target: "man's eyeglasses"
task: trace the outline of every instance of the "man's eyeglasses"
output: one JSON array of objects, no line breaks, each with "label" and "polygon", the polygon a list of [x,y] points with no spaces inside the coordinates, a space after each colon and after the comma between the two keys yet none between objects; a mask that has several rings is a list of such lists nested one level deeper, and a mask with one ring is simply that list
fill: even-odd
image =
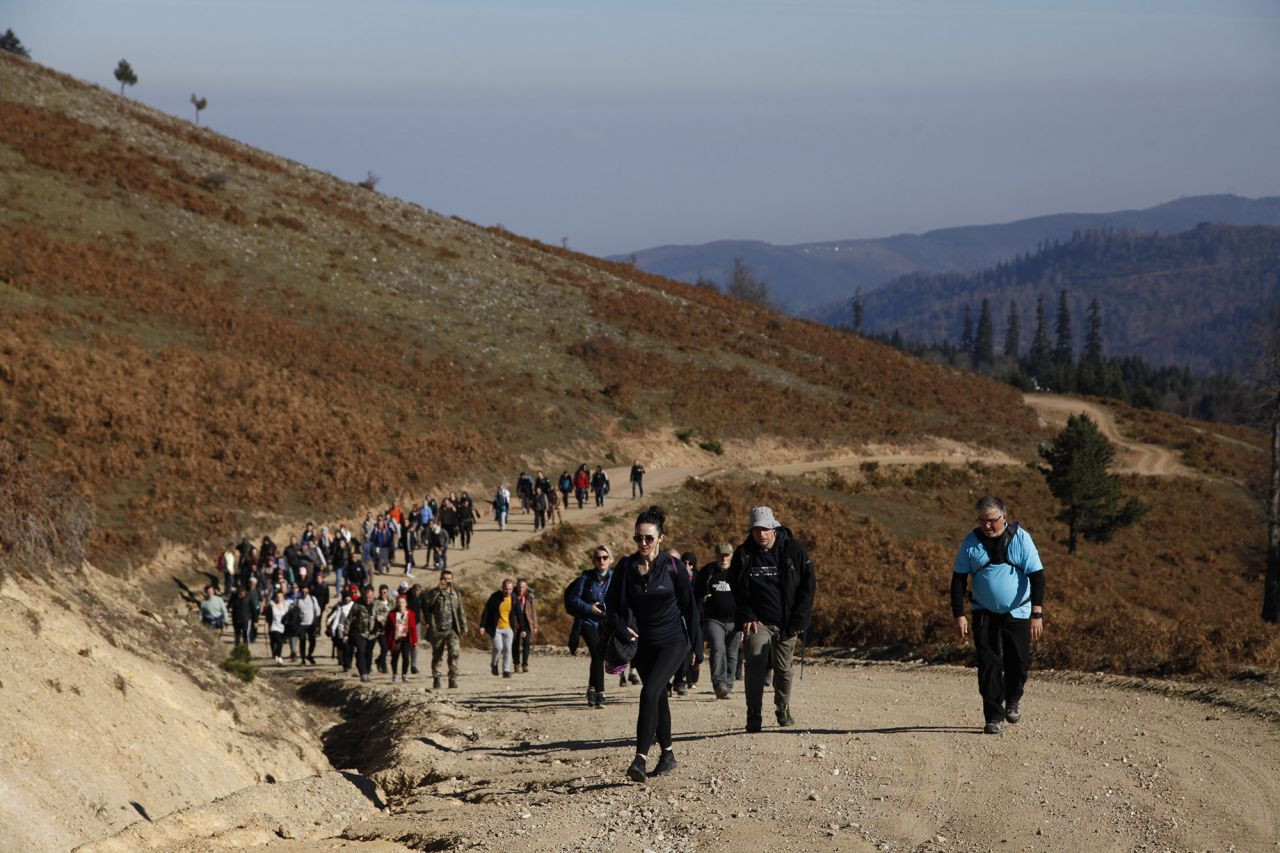
[{"label": "man's eyeglasses", "polygon": [[983,526],[994,526],[1000,522],[1005,516],[1002,514],[994,518],[978,518],[977,521]]},{"label": "man's eyeglasses", "polygon": [[640,534],[636,534],[632,537],[634,542],[639,543],[651,544],[656,541],[657,536]]}]

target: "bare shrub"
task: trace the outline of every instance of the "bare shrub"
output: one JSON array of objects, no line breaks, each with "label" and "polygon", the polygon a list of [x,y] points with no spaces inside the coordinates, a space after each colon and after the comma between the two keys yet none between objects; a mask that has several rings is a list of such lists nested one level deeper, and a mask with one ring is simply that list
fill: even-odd
[{"label": "bare shrub", "polygon": [[229,176],[223,172],[217,171],[207,173],[200,178],[197,182],[200,187],[209,191],[217,191],[223,189],[229,181]]},{"label": "bare shrub", "polygon": [[48,463],[37,461],[7,441],[0,441],[0,565],[9,565],[22,571],[43,570],[55,565],[78,567],[85,558],[85,550],[95,523],[95,511],[92,503],[74,482],[51,471]]},{"label": "bare shrub", "polygon": [[357,186],[370,191],[374,191],[381,178],[369,170],[365,179],[357,183]]}]

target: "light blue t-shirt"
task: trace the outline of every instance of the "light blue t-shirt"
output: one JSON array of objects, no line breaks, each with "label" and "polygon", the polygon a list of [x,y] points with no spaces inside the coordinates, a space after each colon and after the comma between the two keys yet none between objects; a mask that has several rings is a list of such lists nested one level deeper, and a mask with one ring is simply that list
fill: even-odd
[{"label": "light blue t-shirt", "polygon": [[973,575],[972,591],[973,609],[1002,614],[1007,613],[1018,619],[1030,618],[1030,584],[1026,575],[1043,570],[1036,546],[1025,529],[1019,528],[1009,543],[1007,551],[1008,563],[985,565],[990,557],[977,536],[972,530],[960,547],[954,567],[954,573]]}]

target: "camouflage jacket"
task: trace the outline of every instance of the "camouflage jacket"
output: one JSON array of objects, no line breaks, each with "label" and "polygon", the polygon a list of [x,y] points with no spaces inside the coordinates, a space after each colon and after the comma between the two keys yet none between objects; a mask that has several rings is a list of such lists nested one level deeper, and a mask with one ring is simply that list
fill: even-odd
[{"label": "camouflage jacket", "polygon": [[460,592],[455,589],[447,593],[442,592],[438,587],[426,593],[426,603],[425,610],[427,618],[427,630],[431,633],[438,633],[444,630],[444,625],[451,605],[452,613],[453,630],[460,636],[466,632],[466,619]]},{"label": "camouflage jacket", "polygon": [[360,602],[353,605],[347,618],[345,627],[348,639],[361,636],[371,640],[377,636],[378,630],[374,621],[373,606]]}]

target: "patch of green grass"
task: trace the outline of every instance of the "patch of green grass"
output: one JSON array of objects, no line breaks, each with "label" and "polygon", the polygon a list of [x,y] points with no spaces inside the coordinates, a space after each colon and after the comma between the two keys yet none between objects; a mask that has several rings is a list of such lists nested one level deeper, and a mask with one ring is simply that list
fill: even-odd
[{"label": "patch of green grass", "polygon": [[251,662],[251,652],[248,646],[244,644],[237,644],[233,649],[231,655],[220,664],[222,669],[234,675],[246,683],[251,683],[256,677],[259,667]]},{"label": "patch of green grass", "polygon": [[721,442],[715,439],[707,439],[699,443],[699,448],[717,455],[723,455],[724,451]]}]

